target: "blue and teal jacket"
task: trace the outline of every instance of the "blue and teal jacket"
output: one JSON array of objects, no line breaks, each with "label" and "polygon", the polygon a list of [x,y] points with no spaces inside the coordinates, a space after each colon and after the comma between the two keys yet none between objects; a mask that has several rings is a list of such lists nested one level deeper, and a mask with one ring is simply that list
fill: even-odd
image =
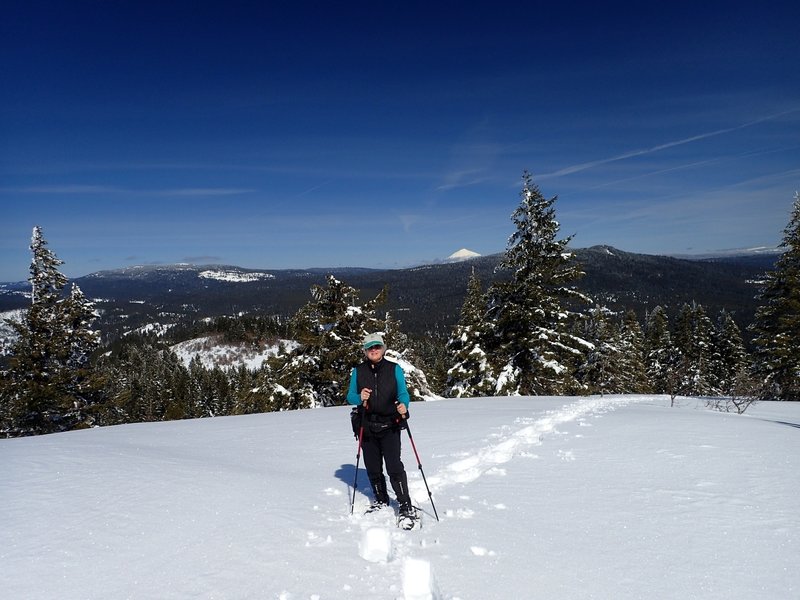
[{"label": "blue and teal jacket", "polygon": [[352,370],[347,398],[348,403],[354,405],[361,405],[360,389],[367,388],[372,390],[369,400],[369,408],[368,413],[384,417],[393,417],[397,416],[396,402],[401,402],[408,408],[410,399],[403,370],[399,365],[384,358],[376,364],[366,360]]}]

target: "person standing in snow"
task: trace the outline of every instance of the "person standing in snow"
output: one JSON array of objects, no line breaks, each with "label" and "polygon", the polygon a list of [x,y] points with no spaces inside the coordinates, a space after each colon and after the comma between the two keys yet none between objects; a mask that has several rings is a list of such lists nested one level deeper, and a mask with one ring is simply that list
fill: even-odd
[{"label": "person standing in snow", "polygon": [[349,404],[360,405],[363,431],[362,444],[365,465],[374,495],[374,500],[367,512],[380,509],[390,504],[383,469],[383,462],[399,505],[399,517],[414,518],[405,469],[401,459],[401,427],[404,419],[408,418],[408,407],[410,400],[403,370],[399,365],[384,358],[386,347],[380,334],[374,333],[365,336],[362,345],[366,360],[352,370],[347,398]]}]

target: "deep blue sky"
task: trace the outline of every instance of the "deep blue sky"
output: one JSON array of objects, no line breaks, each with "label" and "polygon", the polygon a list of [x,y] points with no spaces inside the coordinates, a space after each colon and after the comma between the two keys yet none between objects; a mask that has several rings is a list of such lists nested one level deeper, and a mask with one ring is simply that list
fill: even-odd
[{"label": "deep blue sky", "polygon": [[39,224],[69,277],[141,263],[221,263],[260,268],[348,266],[395,267],[440,259],[463,247],[485,254],[503,251],[513,227],[509,217],[519,202],[520,176],[528,168],[546,196],[555,196],[562,237],[575,234],[574,246],[610,244],[628,251],[658,254],[698,253],[779,243],[800,178],[800,10],[795,2],[611,2],[240,2],[62,1],[3,2],[0,35],[0,282],[28,277],[30,229]]}]

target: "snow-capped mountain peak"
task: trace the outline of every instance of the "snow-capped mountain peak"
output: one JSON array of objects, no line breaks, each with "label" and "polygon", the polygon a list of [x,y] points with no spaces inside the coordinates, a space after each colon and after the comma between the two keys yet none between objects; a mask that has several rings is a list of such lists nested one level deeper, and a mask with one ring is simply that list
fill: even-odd
[{"label": "snow-capped mountain peak", "polygon": [[463,261],[482,256],[480,254],[465,248],[463,248],[450,255],[447,259],[449,261]]}]

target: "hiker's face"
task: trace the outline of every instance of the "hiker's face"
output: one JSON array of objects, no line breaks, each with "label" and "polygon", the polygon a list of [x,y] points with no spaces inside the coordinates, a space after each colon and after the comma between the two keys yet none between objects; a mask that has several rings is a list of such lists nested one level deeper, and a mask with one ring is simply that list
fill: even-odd
[{"label": "hiker's face", "polygon": [[382,345],[374,345],[369,348],[365,351],[368,359],[372,362],[375,363],[379,362],[382,359],[385,352],[385,347]]}]

